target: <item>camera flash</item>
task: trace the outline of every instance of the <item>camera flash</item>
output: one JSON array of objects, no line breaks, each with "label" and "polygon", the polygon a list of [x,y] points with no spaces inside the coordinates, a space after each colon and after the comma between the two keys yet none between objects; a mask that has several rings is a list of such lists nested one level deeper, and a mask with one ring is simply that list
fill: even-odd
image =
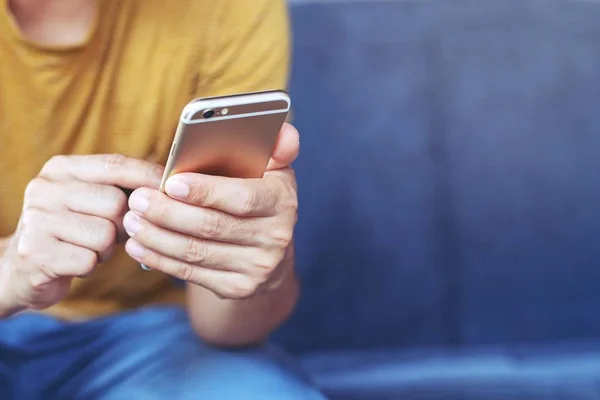
[{"label": "camera flash", "polygon": [[225,108],[221,110],[221,114],[223,115],[227,115],[228,114],[228,110],[229,109]]}]

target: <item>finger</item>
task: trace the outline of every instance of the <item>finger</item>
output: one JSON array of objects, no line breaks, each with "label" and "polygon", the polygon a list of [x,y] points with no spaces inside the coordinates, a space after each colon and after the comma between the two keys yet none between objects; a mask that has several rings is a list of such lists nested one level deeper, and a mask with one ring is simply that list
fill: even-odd
[{"label": "finger", "polygon": [[50,213],[40,210],[28,210],[25,223],[30,225],[29,218],[32,218],[38,226],[37,229],[43,230],[53,237],[63,242],[72,244],[92,251],[98,253],[100,263],[109,259],[113,252],[116,242],[116,228],[112,222],[102,218],[80,214],[66,212],[62,213]]},{"label": "finger", "polygon": [[285,122],[280,132],[271,158],[267,167],[267,170],[274,170],[284,168],[292,164],[298,156],[300,147],[299,134],[295,127]]},{"label": "finger", "polygon": [[205,268],[225,270],[239,272],[246,272],[253,269],[251,262],[267,262],[268,260],[257,260],[258,253],[253,247],[246,247],[220,242],[205,240],[167,230],[150,223],[131,211],[125,216],[124,225],[129,235],[146,248],[166,256]]},{"label": "finger", "polygon": [[255,234],[256,221],[251,219],[242,219],[216,210],[190,205],[170,198],[163,193],[146,188],[142,188],[134,192],[130,198],[129,205],[131,210],[154,224],[173,231],[203,239],[240,244],[250,243]]},{"label": "finger", "polygon": [[120,223],[127,209],[127,198],[125,193],[120,189],[113,186],[76,181],[64,182],[57,182],[42,178],[36,178],[30,182],[25,193],[24,206],[45,210],[71,211],[76,213],[95,216],[112,220],[116,225]]},{"label": "finger", "polygon": [[39,272],[46,274],[49,278],[70,277],[87,277],[92,273],[98,262],[98,257],[95,252],[85,248],[77,246],[71,243],[63,242],[55,238],[47,238],[44,240],[36,242],[31,252],[31,257],[35,259],[38,265],[45,266]]},{"label": "finger", "polygon": [[192,205],[211,208],[230,214],[242,217],[266,217],[275,215],[279,212],[286,210],[295,199],[294,183],[286,176],[266,176],[261,179],[240,179],[189,173],[183,173],[171,177],[167,182],[165,188],[167,194],[171,197]]},{"label": "finger", "polygon": [[[93,272],[95,268],[100,261],[97,254],[94,251],[68,243],[62,242],[57,242],[55,246],[55,253],[62,255],[63,262],[56,262],[55,269],[60,277],[61,276],[85,278],[90,276]],[[58,260],[58,256],[53,259]]]},{"label": "finger", "polygon": [[163,167],[150,162],[115,154],[105,155],[65,156],[55,156],[47,162],[40,173],[40,176],[53,180],[75,180],[93,183],[111,185],[129,189],[135,189],[142,187],[158,188],[162,177]]},{"label": "finger", "polygon": [[205,268],[197,266],[165,256],[146,248],[134,239],[129,239],[126,244],[126,250],[131,257],[155,271],[160,271],[181,280],[201,286],[215,293],[220,297],[232,299],[239,299],[248,297],[253,291],[256,285],[250,278],[245,275],[239,273]]}]

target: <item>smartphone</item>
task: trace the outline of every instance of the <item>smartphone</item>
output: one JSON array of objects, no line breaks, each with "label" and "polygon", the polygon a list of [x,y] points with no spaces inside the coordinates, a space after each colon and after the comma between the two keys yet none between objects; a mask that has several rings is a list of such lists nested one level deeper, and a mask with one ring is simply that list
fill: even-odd
[{"label": "smartphone", "polygon": [[173,142],[160,189],[164,192],[164,185],[172,175],[184,172],[191,172],[237,178],[259,178],[263,176],[272,153],[280,130],[288,115],[291,105],[290,97],[285,91],[277,90],[198,99],[192,101],[185,106],[181,114],[178,126]]},{"label": "smartphone", "polygon": [[[207,98],[193,100],[184,107],[172,145],[160,187],[164,193],[166,181],[172,176],[179,173],[190,172],[238,178],[262,178],[274,149],[279,132],[288,115],[291,105],[290,97],[285,91],[277,90]],[[141,263],[142,270],[152,270]]]}]

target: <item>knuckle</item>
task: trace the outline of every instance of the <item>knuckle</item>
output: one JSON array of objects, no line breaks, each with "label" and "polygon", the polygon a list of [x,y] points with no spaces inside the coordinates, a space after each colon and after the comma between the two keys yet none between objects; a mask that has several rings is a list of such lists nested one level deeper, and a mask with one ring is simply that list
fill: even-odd
[{"label": "knuckle", "polygon": [[40,217],[40,212],[33,208],[27,208],[23,210],[21,217],[21,230],[28,230],[32,226],[34,226],[39,223]]},{"label": "knuckle", "polygon": [[187,238],[187,243],[185,247],[185,251],[183,256],[183,260],[189,263],[200,263],[207,259],[207,247],[205,243],[192,237]]},{"label": "knuckle", "polygon": [[40,196],[42,196],[46,190],[47,184],[46,180],[38,177],[30,181],[26,187],[24,194],[24,207],[28,207],[34,202],[38,200]]},{"label": "knuckle", "polygon": [[270,241],[273,247],[280,248],[287,248],[291,243],[293,239],[294,232],[293,228],[285,227],[281,227],[271,230],[270,235]]},{"label": "knuckle", "polygon": [[295,190],[297,188],[297,184],[296,173],[295,169],[290,167],[286,171],[286,177],[288,178],[287,181],[291,187]]},{"label": "knuckle", "polygon": [[17,240],[16,247],[16,253],[19,258],[23,260],[30,260],[36,253],[35,241],[30,239],[29,235],[24,235],[23,232]]},{"label": "knuckle", "polygon": [[253,190],[245,190],[241,196],[242,198],[242,209],[241,207],[242,214],[247,215],[252,214],[256,210],[259,205],[260,201],[260,197],[257,191]]},{"label": "knuckle", "polygon": [[192,185],[192,196],[195,202],[199,204],[208,205],[212,205],[211,199],[215,198],[214,197],[215,189],[215,183],[213,179],[208,179],[201,184],[197,185]]},{"label": "knuckle", "polygon": [[124,211],[127,207],[128,200],[126,195],[122,190],[116,189],[111,196],[109,209],[108,211],[111,217],[117,217],[122,215]]},{"label": "knuckle", "polygon": [[244,276],[240,276],[239,278],[232,282],[226,287],[222,289],[221,294],[225,297],[229,299],[238,300],[243,300],[253,296],[257,291],[260,285],[260,283],[248,277]]},{"label": "knuckle", "polygon": [[57,279],[59,276],[57,272],[48,264],[44,263],[44,264],[39,265],[39,274],[31,274],[36,278],[34,282],[32,283],[36,286],[41,286],[48,281]]},{"label": "knuckle", "polygon": [[29,237],[34,235],[34,233],[39,232],[44,224],[48,220],[48,216],[43,211],[33,208],[28,208],[23,210],[21,218],[21,236],[25,237]]},{"label": "knuckle", "polygon": [[150,216],[152,221],[161,223],[166,222],[170,220],[169,216],[171,215],[168,204],[163,199],[161,196],[150,196],[148,210],[143,214]]},{"label": "knuckle", "polygon": [[192,279],[194,271],[194,267],[191,265],[185,262],[180,262],[176,268],[176,276],[180,279],[184,281],[189,281]]},{"label": "knuckle", "polygon": [[42,168],[41,173],[43,175],[51,176],[52,175],[63,169],[63,167],[67,162],[69,156],[59,155],[55,155],[46,162]]},{"label": "knuckle", "polygon": [[297,192],[296,183],[295,179],[287,179],[283,177],[279,177],[280,186],[277,192],[281,194],[277,197],[276,203],[281,211],[288,212],[298,212],[298,199]]},{"label": "knuckle", "polygon": [[75,268],[79,276],[89,275],[95,268],[98,260],[98,257],[96,253],[92,251],[85,251],[74,251],[70,252],[68,256],[68,260]]},{"label": "knuckle", "polygon": [[201,233],[207,237],[218,238],[222,236],[224,232],[225,228],[222,220],[222,216],[215,212],[214,211],[206,210],[204,216],[201,220],[199,229]]},{"label": "knuckle", "polygon": [[124,155],[120,154],[108,154],[103,156],[103,160],[102,160],[107,170],[118,170],[125,166],[126,164],[127,159]]},{"label": "knuckle", "polygon": [[111,222],[106,220],[102,220],[99,224],[97,231],[97,244],[99,251],[103,251],[108,249],[112,247],[116,243],[117,229],[115,225]]},{"label": "knuckle", "polygon": [[81,256],[80,275],[86,276],[92,273],[96,266],[98,261],[98,257],[96,253],[89,251],[85,254]]},{"label": "knuckle", "polygon": [[291,191],[286,195],[280,198],[279,204],[282,211],[287,212],[297,213],[298,211],[298,199],[297,194],[295,191]]},{"label": "knuckle", "polygon": [[45,286],[50,282],[55,279],[56,279],[57,275],[49,265],[45,264],[40,265],[38,270],[33,272],[29,274],[29,284],[35,293],[36,292],[42,291]]},{"label": "knuckle", "polygon": [[256,222],[247,219],[237,218],[232,218],[228,226],[228,231],[230,232],[232,237],[247,239],[252,239],[260,234],[260,230],[254,222]]},{"label": "knuckle", "polygon": [[164,171],[164,167],[158,164],[153,164],[151,167],[146,170],[147,172],[147,177],[151,179],[155,177],[160,177],[163,175]]},{"label": "knuckle", "polygon": [[255,276],[263,283],[271,278],[277,268],[282,261],[283,255],[276,252],[262,252],[256,259],[254,264],[257,268],[255,270]]}]

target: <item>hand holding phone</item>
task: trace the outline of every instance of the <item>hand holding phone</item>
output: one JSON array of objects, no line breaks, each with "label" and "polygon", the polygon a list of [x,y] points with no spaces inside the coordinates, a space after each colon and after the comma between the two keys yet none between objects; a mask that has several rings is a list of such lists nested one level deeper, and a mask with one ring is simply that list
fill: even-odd
[{"label": "hand holding phone", "polygon": [[[177,174],[191,172],[233,178],[259,178],[263,176],[273,152],[278,135],[287,117],[291,104],[289,96],[285,91],[268,91],[192,100],[183,110],[166,166],[160,190],[165,193],[165,186],[169,178]],[[151,270],[146,265],[142,264],[142,269]]]},{"label": "hand holding phone", "polygon": [[[125,246],[133,258],[155,270],[204,288],[226,299],[242,299],[273,290],[295,291],[292,238],[297,216],[297,190],[294,172],[290,166],[298,153],[298,132],[290,125],[284,123],[268,167],[262,178],[242,179],[183,172],[171,177],[165,186],[167,194],[146,188],[135,190],[130,199],[130,211],[125,218],[125,228],[132,237]],[[203,294],[202,290],[191,290],[196,304],[212,299],[210,292]]]}]

